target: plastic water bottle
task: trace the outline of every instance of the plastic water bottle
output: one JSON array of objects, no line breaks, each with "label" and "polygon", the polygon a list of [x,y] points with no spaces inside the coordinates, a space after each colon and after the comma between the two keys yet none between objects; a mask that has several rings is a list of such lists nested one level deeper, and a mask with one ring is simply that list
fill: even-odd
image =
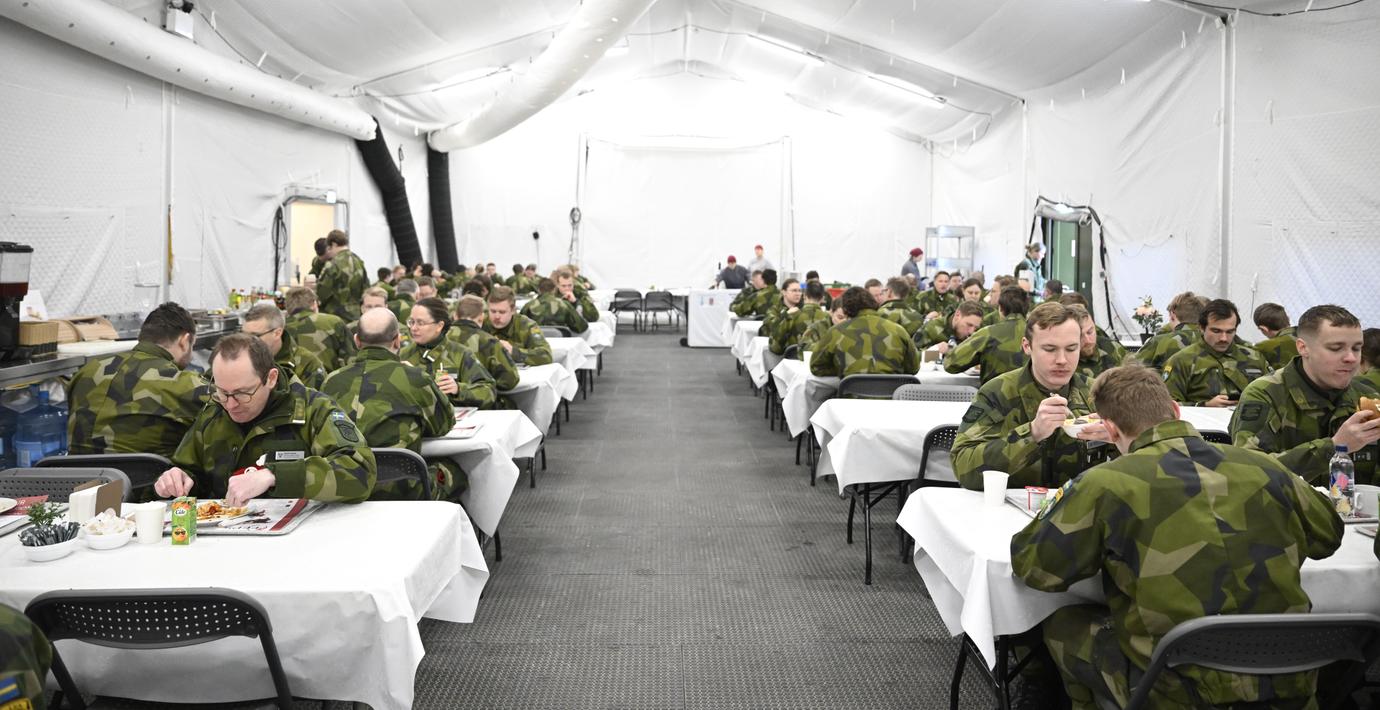
[{"label": "plastic water bottle", "polygon": [[1329,491],[1331,499],[1338,513],[1346,518],[1354,514],[1354,465],[1345,445],[1336,445],[1334,455],[1330,462]]},{"label": "plastic water bottle", "polygon": [[14,440],[17,466],[30,467],[46,456],[60,454],[65,451],[66,427],[66,419],[60,410],[48,403],[48,393],[40,391],[37,396],[37,405],[20,417]]}]

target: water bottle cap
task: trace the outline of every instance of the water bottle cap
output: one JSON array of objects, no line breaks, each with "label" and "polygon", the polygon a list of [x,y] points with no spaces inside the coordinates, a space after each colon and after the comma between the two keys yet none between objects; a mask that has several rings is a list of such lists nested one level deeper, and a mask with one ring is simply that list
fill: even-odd
[{"label": "water bottle cap", "polygon": [[1348,453],[1348,448],[1346,445],[1337,444],[1335,447],[1335,451],[1338,453]]}]

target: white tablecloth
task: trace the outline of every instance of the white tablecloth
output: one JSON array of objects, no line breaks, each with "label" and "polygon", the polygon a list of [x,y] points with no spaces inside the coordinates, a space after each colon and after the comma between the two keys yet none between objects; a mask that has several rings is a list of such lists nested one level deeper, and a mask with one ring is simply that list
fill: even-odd
[{"label": "white tablecloth", "polygon": [[[804,360],[783,360],[776,364],[771,371],[781,395],[788,428],[793,437],[807,430],[810,418],[823,402],[833,397],[837,390],[839,377],[818,377],[810,374],[808,365],[811,353],[806,351]],[[977,387],[979,378],[973,375],[961,374],[950,374],[941,370],[928,369],[922,364],[922,370],[916,375],[922,384],[956,384]]]},{"label": "white tablecloth", "polygon": [[443,438],[424,440],[421,447],[422,455],[430,457],[451,457],[468,473],[469,487],[461,499],[474,525],[491,537],[496,531],[519,476],[519,470],[513,458],[529,458],[535,455],[542,439],[541,431],[519,410],[476,411],[466,418],[466,423],[481,424],[480,429],[471,438]]},{"label": "white tablecloth", "polygon": [[[1105,602],[1099,576],[1077,583],[1066,593],[1050,593],[1034,590],[1012,576],[1010,558],[1010,538],[1032,520],[1010,504],[997,508],[984,508],[980,492],[957,489],[925,488],[911,494],[897,521],[916,541],[914,562],[951,634],[967,633],[982,653],[990,669],[996,665],[995,637],[1030,630],[1059,607],[1092,601]],[[1380,596],[1356,591],[1380,589],[1380,563],[1372,551],[1373,539],[1361,535],[1349,525],[1339,551],[1325,560],[1307,560],[1301,569],[1303,585],[1318,612],[1380,612]]]},{"label": "white tablecloth", "polygon": [[965,403],[843,399],[835,398],[824,403],[810,419],[822,448],[817,467],[818,476],[836,475],[840,494],[850,485],[914,479],[918,476],[925,438],[931,430],[948,425],[958,425],[969,405]]},{"label": "white tablecloth", "polygon": [[766,384],[770,369],[767,366],[768,358],[774,363],[779,362],[779,357],[769,352],[769,338],[762,336],[756,336],[749,341],[745,352],[741,360],[750,378],[756,387],[760,387]]},{"label": "white tablecloth", "polygon": [[597,353],[585,340],[579,337],[555,337],[546,339],[553,350],[553,360],[574,375],[578,369],[594,370],[597,365]]},{"label": "white tablecloth", "polygon": [[[22,610],[37,594],[56,589],[108,589],[224,587],[248,593],[267,609],[284,669],[296,696],[363,702],[380,709],[411,708],[416,670],[424,652],[417,626],[421,616],[459,622],[472,622],[479,595],[489,574],[470,523],[460,506],[443,502],[368,502],[357,505],[332,505],[314,514],[288,535],[276,537],[201,537],[188,547],[132,542],[117,550],[95,551],[82,547],[59,561],[33,563],[24,559],[17,533],[0,539],[0,602]],[[89,693],[162,702],[234,702],[274,696],[272,684],[258,639],[230,638],[188,648],[133,652],[64,641],[57,646],[80,688]]]},{"label": "white tablecloth", "polygon": [[578,382],[571,372],[558,363],[519,369],[520,381],[514,389],[504,392],[531,421],[545,437],[553,416],[561,400],[573,401],[578,392]]},{"label": "white tablecloth", "polygon": [[731,340],[731,353],[741,362],[745,362],[754,337],[757,337],[764,321],[756,320],[739,320],[734,323]]},{"label": "white tablecloth", "polygon": [[617,320],[615,315],[606,311],[600,311],[599,320],[589,323],[589,328],[579,336],[597,352],[601,352],[605,349],[613,347],[616,336],[615,331]]}]

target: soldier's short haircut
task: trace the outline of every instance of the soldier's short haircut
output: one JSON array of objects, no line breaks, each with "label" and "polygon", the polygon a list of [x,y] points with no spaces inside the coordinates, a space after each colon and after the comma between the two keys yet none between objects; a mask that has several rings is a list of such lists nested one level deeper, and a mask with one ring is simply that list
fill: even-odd
[{"label": "soldier's short haircut", "polygon": [[574,279],[574,273],[568,268],[560,268],[553,272],[551,278],[557,281],[569,279]]},{"label": "soldier's short haircut", "polygon": [[756,270],[751,271],[750,276],[761,276],[763,272],[763,270],[758,269]]},{"label": "soldier's short haircut", "polygon": [[805,277],[806,281],[814,281],[819,280],[819,273],[815,270],[810,270],[806,272]]},{"label": "soldier's short haircut", "polygon": [[556,282],[549,278],[542,278],[538,283],[537,288],[538,294],[546,294],[553,293],[556,289]]},{"label": "soldier's short haircut", "polygon": [[195,338],[196,330],[196,322],[187,310],[175,302],[167,302],[152,310],[142,324],[138,337],[139,341],[159,345],[172,344],[184,334],[190,334]]},{"label": "soldier's short haircut", "polygon": [[[266,382],[269,371],[273,369],[273,356],[267,345],[258,337],[242,333],[234,333],[222,337],[214,347],[210,360],[212,368],[217,360],[235,360],[247,353],[254,371],[260,382]],[[263,304],[277,309],[270,304]]]},{"label": "soldier's short haircut", "polygon": [[975,286],[982,288],[984,282],[974,277],[970,277],[963,282],[959,290],[967,290],[970,286]]},{"label": "soldier's short haircut", "polygon": [[387,301],[387,292],[380,287],[371,287],[362,292],[361,301],[365,298],[372,297],[381,298]]},{"label": "soldier's short haircut", "polygon": [[435,322],[443,322],[448,326],[452,321],[447,305],[442,299],[435,297],[429,297],[418,300],[413,309],[420,308],[424,308]]},{"label": "soldier's short haircut", "polygon": [[878,305],[872,295],[865,288],[851,287],[840,296],[839,301],[846,316],[854,319],[861,311],[869,309],[876,309]]},{"label": "soldier's short haircut", "polygon": [[1239,326],[1240,320],[1239,311],[1232,301],[1225,299],[1214,299],[1205,304],[1200,314],[1198,322],[1201,327],[1206,328],[1211,321],[1235,318]]},{"label": "soldier's short haircut", "polygon": [[486,268],[490,266],[495,266],[496,268],[496,264],[493,262],[488,262],[485,266]]},{"label": "soldier's short haircut", "polygon": [[489,289],[486,284],[487,280],[481,280],[476,278],[468,281],[462,286],[462,295],[471,295],[482,298],[487,295]]},{"label": "soldier's short haircut", "polygon": [[319,302],[315,293],[312,289],[304,287],[293,287],[286,292],[284,299],[286,309],[289,315],[293,315],[300,311],[309,310]]},{"label": "soldier's short haircut", "polygon": [[324,256],[328,246],[327,238],[322,237],[314,241],[314,250],[318,257]]},{"label": "soldier's short haircut", "polygon": [[949,272],[941,270],[934,274],[934,279],[938,279],[940,276],[949,277]]},{"label": "soldier's short haircut", "polygon": [[403,278],[395,287],[395,292],[398,294],[406,294],[413,295],[417,292],[418,285],[416,281],[410,278]]},{"label": "soldier's short haircut", "polygon": [[969,274],[969,281],[977,281],[979,286],[984,286],[986,278],[984,272],[980,271],[974,271]]},{"label": "soldier's short haircut", "polygon": [[433,275],[435,271],[434,265],[428,262],[423,262],[420,266],[421,268],[422,276],[429,277]]},{"label": "soldier's short haircut", "polygon": [[428,276],[423,276],[416,279],[416,283],[418,287],[425,286],[430,286],[435,288],[436,284],[434,279]]},{"label": "soldier's short haircut", "polygon": [[349,237],[347,233],[341,230],[333,230],[326,236],[327,246],[349,246]]},{"label": "soldier's short haircut", "polygon": [[1081,323],[1086,320],[1091,320],[1092,316],[1088,309],[1084,306],[1080,304],[1061,304],[1068,310],[1073,313],[1077,320]]},{"label": "soldier's short haircut", "polygon": [[1157,424],[1176,419],[1173,400],[1161,375],[1155,370],[1132,360],[1127,364],[1109,369],[1098,376],[1092,385],[1091,392],[1097,412],[1103,418],[1111,421],[1126,436],[1134,438]]},{"label": "soldier's short haircut", "polygon": [[880,287],[883,285],[881,281],[875,278],[871,278],[866,281],[864,285],[864,289],[870,289],[876,287]]},{"label": "soldier's short haircut", "polygon": [[1186,291],[1175,296],[1168,304],[1167,309],[1181,323],[1197,323],[1200,317],[1204,303],[1202,299],[1191,291]]},{"label": "soldier's short haircut", "polygon": [[813,302],[823,302],[826,291],[822,284],[817,281],[813,281],[807,280],[804,290],[804,295],[807,300]]},{"label": "soldier's short haircut", "polygon": [[389,267],[381,267],[376,270],[377,277],[379,281],[387,281],[391,276],[393,270]]},{"label": "soldier's short haircut", "polygon": [[787,278],[781,285],[781,289],[783,292],[787,289],[793,284],[799,284],[799,280],[795,278]]},{"label": "soldier's short haircut", "polygon": [[526,267],[526,270],[536,271],[538,267],[537,268],[537,264],[533,263],[529,263]]},{"label": "soldier's short haircut", "polygon": [[911,287],[909,283],[906,279],[899,277],[893,277],[887,281],[886,287],[891,294],[893,298],[905,300],[911,292]]},{"label": "soldier's short haircut", "polygon": [[1062,293],[1059,297],[1058,301],[1066,306],[1073,305],[1079,305],[1088,308],[1088,302],[1086,298],[1081,292],[1071,291],[1066,293]]},{"label": "soldier's short haircut", "polygon": [[515,305],[516,297],[513,289],[506,286],[495,286],[490,291],[488,297],[488,303],[494,303],[507,302]]},{"label": "soldier's short haircut", "polygon": [[275,304],[267,302],[259,302],[248,310],[243,319],[245,323],[256,322],[264,322],[271,329],[282,328],[286,323],[282,312]]},{"label": "soldier's short haircut", "polygon": [[1361,328],[1360,320],[1344,307],[1329,304],[1316,306],[1308,309],[1300,318],[1297,329],[1300,338],[1311,340],[1317,336],[1324,323],[1343,328]]},{"label": "soldier's short haircut", "polygon": [[1010,285],[1002,288],[999,293],[998,304],[1001,314],[1005,316],[1026,314],[1029,309],[1029,296],[1025,290],[1015,285]]},{"label": "soldier's short haircut", "polygon": [[1364,330],[1363,335],[1363,359],[1369,367],[1380,369],[1380,328],[1369,328]]},{"label": "soldier's short haircut", "polygon": [[476,295],[468,294],[462,296],[457,303],[455,313],[457,320],[466,320],[477,321],[485,312],[487,307],[483,299]]},{"label": "soldier's short haircut", "polygon": [[[392,312],[386,309],[377,309],[361,316],[358,326],[357,335],[361,346],[390,346],[399,335],[400,329],[397,319]],[[376,324],[372,321],[382,321]]]},{"label": "soldier's short haircut", "polygon": [[1253,313],[1253,322],[1258,326],[1273,330],[1282,330],[1290,325],[1287,312],[1282,305],[1275,303],[1263,303],[1256,308]]},{"label": "soldier's short haircut", "polygon": [[775,269],[764,269],[762,272],[762,279],[765,284],[769,285],[773,285],[777,284],[778,274]]},{"label": "soldier's short haircut", "polygon": [[1048,301],[1037,306],[1029,312],[1027,316],[1024,337],[1033,343],[1033,335],[1037,328],[1041,330],[1049,330],[1072,320],[1077,326],[1077,315],[1071,308],[1054,301]]},{"label": "soldier's short haircut", "polygon": [[1045,289],[1047,293],[1057,296],[1062,294],[1064,290],[1064,285],[1061,280],[1055,279],[1051,279],[1045,282]]},{"label": "soldier's short haircut", "polygon": [[971,316],[983,317],[984,313],[982,307],[976,302],[964,300],[960,302],[955,308],[954,313],[964,317]]},{"label": "soldier's short haircut", "polygon": [[999,291],[1007,286],[1013,286],[1017,285],[1017,281],[1014,277],[1007,275],[999,275],[994,280],[994,288]]}]

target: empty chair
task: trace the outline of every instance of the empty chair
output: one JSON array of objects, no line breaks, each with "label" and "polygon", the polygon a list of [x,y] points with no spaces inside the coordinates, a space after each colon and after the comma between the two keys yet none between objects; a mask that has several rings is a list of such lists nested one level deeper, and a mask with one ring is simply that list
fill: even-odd
[{"label": "empty chair", "polygon": [[620,317],[625,312],[633,313],[635,330],[641,330],[642,319],[643,299],[641,292],[629,289],[617,289],[609,307],[609,311]]},{"label": "empty chair", "polygon": [[840,381],[837,392],[837,396],[847,398],[870,399],[892,399],[897,388],[909,384],[919,384],[918,379],[913,375],[889,374],[859,374],[846,376]]},{"label": "empty chair", "polygon": [[153,486],[161,475],[173,465],[167,458],[155,454],[141,453],[115,453],[107,454],[52,456],[44,458],[35,465],[39,468],[109,468],[121,471],[128,477],[133,491],[128,500],[137,500],[154,497]]},{"label": "empty chair", "polygon": [[[228,589],[195,589],[62,590],[41,594],[30,602],[24,612],[52,642],[69,639],[117,649],[162,649],[190,646],[235,636],[259,637],[281,709],[293,707],[292,694],[273,639],[269,617],[261,605],[243,592]],[[51,670],[69,704],[79,710],[86,706],[55,645],[53,652]],[[56,697],[52,707],[62,707],[62,697]]]},{"label": "empty chair", "polygon": [[405,448],[375,448],[371,450],[375,458],[377,470],[376,488],[385,484],[414,480],[419,482],[422,496],[421,500],[432,500],[432,488],[431,473],[425,460],[420,454]]},{"label": "empty chair", "polygon": [[659,322],[656,314],[663,313],[667,314],[667,324],[670,325],[674,322],[676,328],[679,329],[679,312],[676,308],[674,300],[669,291],[654,291],[646,294],[644,298],[642,307],[644,314],[644,329],[646,325],[646,316],[650,316],[651,328],[657,329]]},{"label": "empty chair", "polygon": [[131,481],[123,472],[112,468],[17,468],[0,471],[0,496],[16,498],[20,497],[47,495],[50,502],[66,503],[70,495],[77,486],[96,480],[103,482],[121,481],[124,487],[123,500],[127,502],[131,500]]},{"label": "empty chair", "polygon": [[570,329],[564,326],[559,326],[541,325],[540,329],[542,336],[548,338],[557,338],[572,337],[573,333]]},{"label": "empty chair", "polygon": [[893,393],[892,398],[899,401],[934,401],[957,402],[972,402],[976,395],[978,389],[965,385],[935,384],[907,384],[900,387]]}]

